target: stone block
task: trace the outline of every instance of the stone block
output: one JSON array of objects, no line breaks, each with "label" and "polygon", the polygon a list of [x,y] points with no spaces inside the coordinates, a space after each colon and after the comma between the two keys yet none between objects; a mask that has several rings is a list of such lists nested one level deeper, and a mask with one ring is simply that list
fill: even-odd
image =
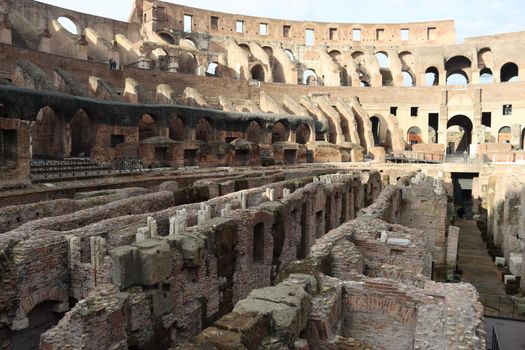
[{"label": "stone block", "polygon": [[171,251],[168,243],[161,240],[147,240],[136,244],[138,250],[141,275],[141,283],[148,286],[156,284],[168,278],[172,272],[172,260]]},{"label": "stone block", "polygon": [[505,258],[503,257],[495,257],[495,264],[498,266],[505,266]]},{"label": "stone block", "polygon": [[249,349],[255,349],[259,347],[264,337],[268,336],[268,319],[266,315],[255,313],[238,314],[233,312],[224,316],[213,324],[214,326],[220,329],[241,333],[242,337],[241,342]]},{"label": "stone block", "polygon": [[508,275],[504,275],[504,283],[505,285],[509,284],[510,281],[516,281],[516,276],[507,274]]},{"label": "stone block", "polygon": [[140,263],[137,258],[137,248],[130,246],[121,246],[110,251],[110,255],[112,259],[112,283],[121,289],[125,289],[134,285],[140,282],[140,274],[141,268]]},{"label": "stone block", "polygon": [[517,276],[521,276],[522,270],[522,254],[520,253],[512,253],[510,254],[509,263],[509,270],[513,275]]},{"label": "stone block", "polygon": [[253,290],[246,299],[239,301],[233,311],[240,314],[247,313],[259,313],[271,317],[272,329],[273,333],[282,341],[287,344],[292,344],[306,327],[309,313],[311,308],[310,297],[302,288],[298,286],[286,285],[282,283],[276,286]]},{"label": "stone block", "polygon": [[190,234],[180,234],[175,236],[175,240],[177,248],[181,251],[184,261],[185,266],[193,267],[200,266],[204,259],[206,244],[206,237],[203,235],[195,233]]},{"label": "stone block", "polygon": [[392,245],[405,246],[405,247],[410,245],[411,243],[412,242],[408,239],[396,238],[388,238],[387,240],[387,244]]},{"label": "stone block", "polygon": [[241,333],[234,332],[220,329],[213,327],[209,327],[204,330],[195,338],[195,342],[199,345],[199,348],[207,346],[213,346],[219,350],[243,350],[248,349],[242,343],[241,339],[242,337]]}]

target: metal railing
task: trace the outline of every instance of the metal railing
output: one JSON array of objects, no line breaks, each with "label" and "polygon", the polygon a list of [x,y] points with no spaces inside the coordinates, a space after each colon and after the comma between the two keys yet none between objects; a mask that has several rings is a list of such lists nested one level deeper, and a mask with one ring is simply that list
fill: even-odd
[{"label": "metal railing", "polygon": [[73,158],[61,160],[50,160],[46,159],[40,160],[31,160],[31,175],[32,179],[55,179],[107,175],[117,173],[132,173],[141,172],[143,169],[142,161],[139,159],[126,158],[117,160],[109,164],[99,161],[93,160],[89,158]]},{"label": "metal railing", "polygon": [[499,341],[495,327],[492,327],[492,344],[490,349],[493,350],[501,350],[500,346]]}]

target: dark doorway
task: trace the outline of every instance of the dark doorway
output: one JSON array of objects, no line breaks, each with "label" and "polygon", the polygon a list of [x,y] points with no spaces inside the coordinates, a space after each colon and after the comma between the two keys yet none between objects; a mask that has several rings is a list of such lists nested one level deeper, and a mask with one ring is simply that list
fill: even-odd
[{"label": "dark doorway", "polygon": [[184,152],[184,166],[195,166],[198,164],[197,161],[197,150],[195,149],[185,149]]},{"label": "dark doorway", "polygon": [[295,150],[284,150],[284,164],[287,165],[291,165],[296,163],[296,155],[297,151]]},{"label": "dark doorway", "polygon": [[28,350],[39,349],[40,335],[56,325],[65,314],[54,312],[55,307],[59,304],[58,302],[46,301],[36,306],[27,316],[29,320],[29,325],[26,329],[11,332],[11,344],[13,350]]}]

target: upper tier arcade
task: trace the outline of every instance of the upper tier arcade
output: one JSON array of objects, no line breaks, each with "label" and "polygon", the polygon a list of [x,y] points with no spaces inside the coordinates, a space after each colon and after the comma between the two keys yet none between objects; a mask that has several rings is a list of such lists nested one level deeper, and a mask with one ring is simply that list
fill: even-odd
[{"label": "upper tier arcade", "polygon": [[143,22],[151,26],[157,31],[206,33],[214,37],[218,36],[231,37],[242,40],[253,40],[269,42],[277,41],[290,45],[302,45],[315,46],[319,45],[342,46],[369,46],[388,47],[395,46],[406,47],[451,45],[455,44],[455,26],[453,20],[409,23],[383,24],[343,23],[328,23],[305,21],[294,21],[283,19],[264,18],[218,12],[158,1],[138,1],[131,18],[133,22]]}]

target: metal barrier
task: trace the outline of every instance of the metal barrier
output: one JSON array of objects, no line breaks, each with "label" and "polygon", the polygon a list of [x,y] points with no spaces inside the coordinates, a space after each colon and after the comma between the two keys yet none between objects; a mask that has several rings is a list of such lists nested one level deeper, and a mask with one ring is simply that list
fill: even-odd
[{"label": "metal barrier", "polygon": [[498,337],[497,334],[495,327],[492,327],[492,343],[491,350],[501,350],[499,343]]},{"label": "metal barrier", "polygon": [[108,164],[88,158],[73,158],[61,160],[31,160],[31,175],[32,179],[42,179],[71,178],[85,176],[97,176],[118,173],[132,173],[143,171],[142,161],[138,159],[133,159],[127,158],[114,161],[113,164]]},{"label": "metal barrier", "polygon": [[487,317],[523,321],[525,321],[525,315],[519,315],[518,310],[518,303],[514,297],[510,296],[493,295],[485,294],[480,294],[480,300],[483,306],[484,310],[484,315]]}]

